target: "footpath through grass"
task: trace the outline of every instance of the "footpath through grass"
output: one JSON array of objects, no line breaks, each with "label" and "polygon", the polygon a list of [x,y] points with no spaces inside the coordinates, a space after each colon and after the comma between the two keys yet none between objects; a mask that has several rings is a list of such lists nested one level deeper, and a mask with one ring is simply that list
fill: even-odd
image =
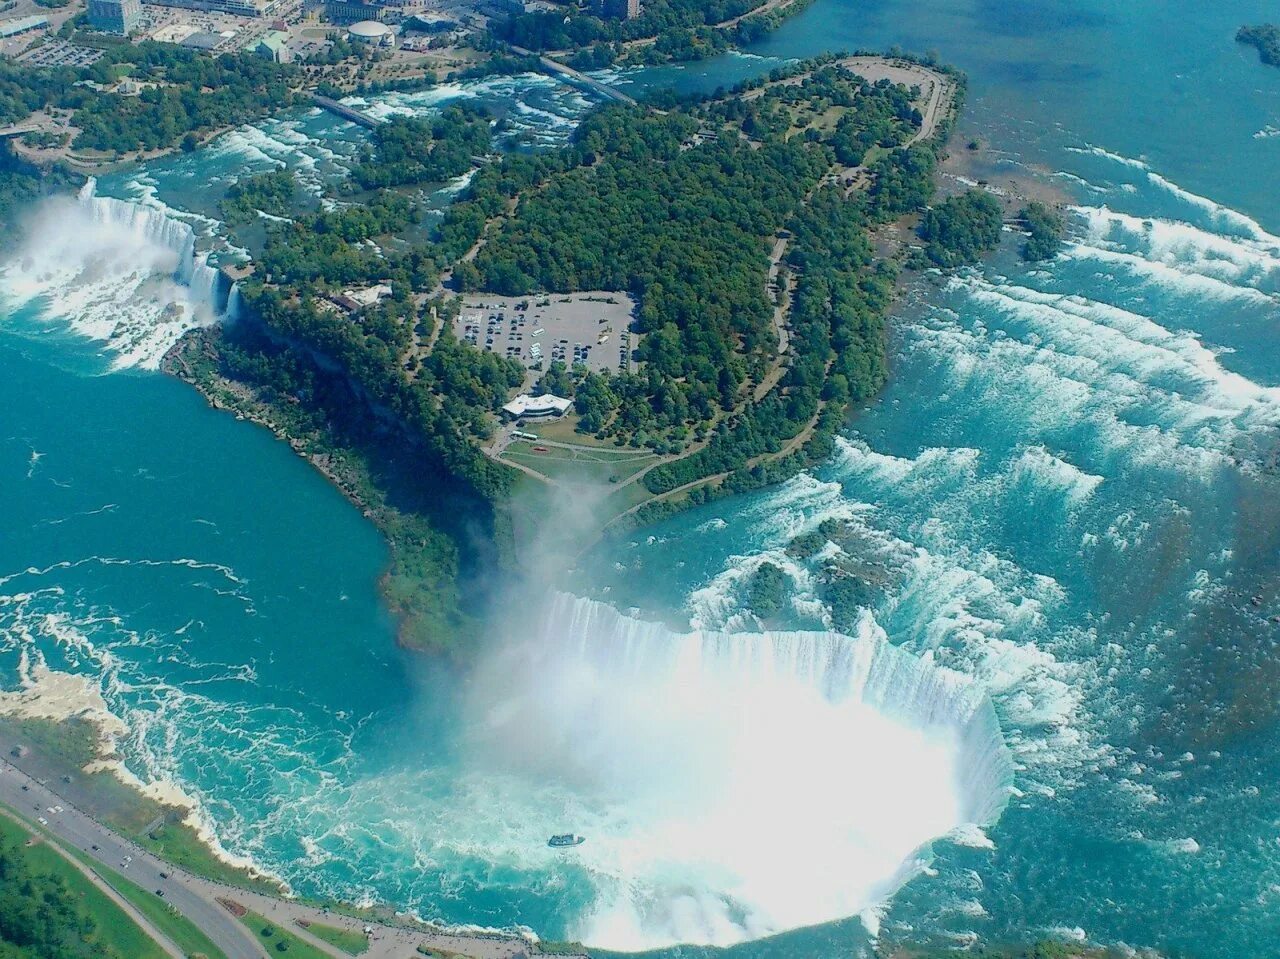
[{"label": "footpath through grass", "polygon": [[[101,944],[123,959],[169,959],[169,955],[153,940],[117,905],[113,902],[56,849],[45,842],[41,837],[5,816],[0,816],[0,835],[22,847],[33,873],[62,880],[76,901],[79,914],[93,923],[94,930],[87,939]],[[37,842],[30,846],[25,845],[34,838]]]},{"label": "footpath through grass", "polygon": [[369,945],[368,938],[364,933],[358,930],[353,931],[333,926],[316,923],[312,923],[307,926],[307,931],[316,937],[328,943],[353,956],[358,956],[367,951]]}]

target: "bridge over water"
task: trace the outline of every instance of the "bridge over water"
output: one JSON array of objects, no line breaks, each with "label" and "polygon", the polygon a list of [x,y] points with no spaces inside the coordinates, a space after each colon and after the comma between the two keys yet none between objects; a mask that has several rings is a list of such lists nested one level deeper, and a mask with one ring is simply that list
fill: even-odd
[{"label": "bridge over water", "polygon": [[548,57],[539,55],[529,50],[514,45],[509,48],[519,56],[536,57],[545,70],[567,79],[572,83],[583,86],[609,99],[633,105],[638,104],[635,99],[616,89]]}]

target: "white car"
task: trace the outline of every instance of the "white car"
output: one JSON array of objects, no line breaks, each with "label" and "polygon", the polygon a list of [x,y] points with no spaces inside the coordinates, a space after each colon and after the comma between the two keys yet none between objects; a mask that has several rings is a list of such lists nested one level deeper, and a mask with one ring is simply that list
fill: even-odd
[{"label": "white car", "polygon": [[48,821],[43,817],[38,817],[38,822],[43,826],[48,826]]}]

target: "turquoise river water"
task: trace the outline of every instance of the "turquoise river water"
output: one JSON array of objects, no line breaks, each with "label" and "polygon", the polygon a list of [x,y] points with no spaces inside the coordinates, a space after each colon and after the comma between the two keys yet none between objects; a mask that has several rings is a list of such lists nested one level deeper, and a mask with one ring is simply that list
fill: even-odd
[{"label": "turquoise river water", "polygon": [[[1056,261],[1027,269],[1009,247],[978,271],[921,284],[895,313],[889,388],[853,421],[830,462],[775,489],[711,505],[596,551],[523,626],[495,628],[497,653],[464,677],[399,651],[375,587],[387,554],[374,529],[289,448],[151,370],[182,329],[235,313],[207,264],[236,253],[221,237],[215,201],[237,176],[287,164],[318,191],[358,148],[360,134],[316,112],[283,117],[226,134],[196,154],[158,161],[36,211],[30,241],[0,268],[0,685],[37,697],[52,673],[83,676],[78,705],[100,702],[121,722],[117,746],[134,776],[180,790],[224,851],[281,877],[300,893],[379,901],[451,924],[526,929],[615,949],[794,957],[860,953],[875,939],[957,946],[1047,935],[1202,959],[1280,955],[1280,718],[1277,714],[1280,510],[1280,75],[1231,40],[1238,25],[1267,19],[1271,4],[1080,0],[820,0],[755,49],[708,63],[608,75],[624,87],[716,88],[794,58],[840,48],[933,50],[970,74],[969,103],[956,146],[976,135],[995,149],[994,174],[1036,175],[1072,197],[1071,243]],[[522,77],[370,99],[369,110],[427,112],[456,97],[480,97],[506,117],[512,134],[546,145],[567,135],[592,102],[546,78]],[[862,571],[864,611],[851,636],[834,634],[815,586],[815,565],[836,558]],[[743,602],[748,575],[766,559],[784,567],[793,585],[788,631],[762,632]],[[839,539],[807,562],[786,555],[786,542],[827,519],[839,523]],[[572,829],[589,840],[569,853],[547,849],[546,836]]]}]

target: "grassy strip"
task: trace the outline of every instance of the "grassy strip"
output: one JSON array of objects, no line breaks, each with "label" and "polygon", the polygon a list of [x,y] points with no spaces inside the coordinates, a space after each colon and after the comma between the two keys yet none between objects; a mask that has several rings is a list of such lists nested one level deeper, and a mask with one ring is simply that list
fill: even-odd
[{"label": "grassy strip", "polygon": [[[0,735],[5,741],[30,746],[32,755],[16,764],[35,779],[48,779],[55,790],[74,805],[121,836],[135,842],[153,854],[200,877],[270,894],[279,893],[279,888],[268,880],[260,879],[217,858],[192,827],[180,821],[186,812],[159,804],[106,771],[85,775],[82,767],[98,758],[97,731],[80,720],[59,721],[5,717],[0,718]],[[158,820],[160,825],[147,831]]]},{"label": "grassy strip", "polygon": [[121,897],[127,900],[145,916],[156,928],[167,936],[188,956],[202,955],[208,959],[226,959],[225,954],[192,922],[155,894],[146,890],[114,871],[95,863],[93,867],[115,890]]},{"label": "grassy strip", "polygon": [[293,959],[332,959],[328,955],[292,933],[285,927],[275,923],[256,913],[249,911],[239,920],[245,924],[268,951],[290,956]]},{"label": "grassy strip", "polygon": [[369,946],[368,938],[362,931],[351,931],[343,928],[316,923],[312,923],[306,927],[309,933],[353,956],[358,956],[367,950]]},{"label": "grassy strip", "polygon": [[109,950],[128,959],[169,959],[168,954],[138,926],[135,922],[53,847],[45,843],[38,837],[35,845],[24,846],[35,834],[6,817],[0,817],[0,836],[22,846],[34,872],[61,880],[78,902],[78,912],[93,924],[92,941],[98,941]]}]

